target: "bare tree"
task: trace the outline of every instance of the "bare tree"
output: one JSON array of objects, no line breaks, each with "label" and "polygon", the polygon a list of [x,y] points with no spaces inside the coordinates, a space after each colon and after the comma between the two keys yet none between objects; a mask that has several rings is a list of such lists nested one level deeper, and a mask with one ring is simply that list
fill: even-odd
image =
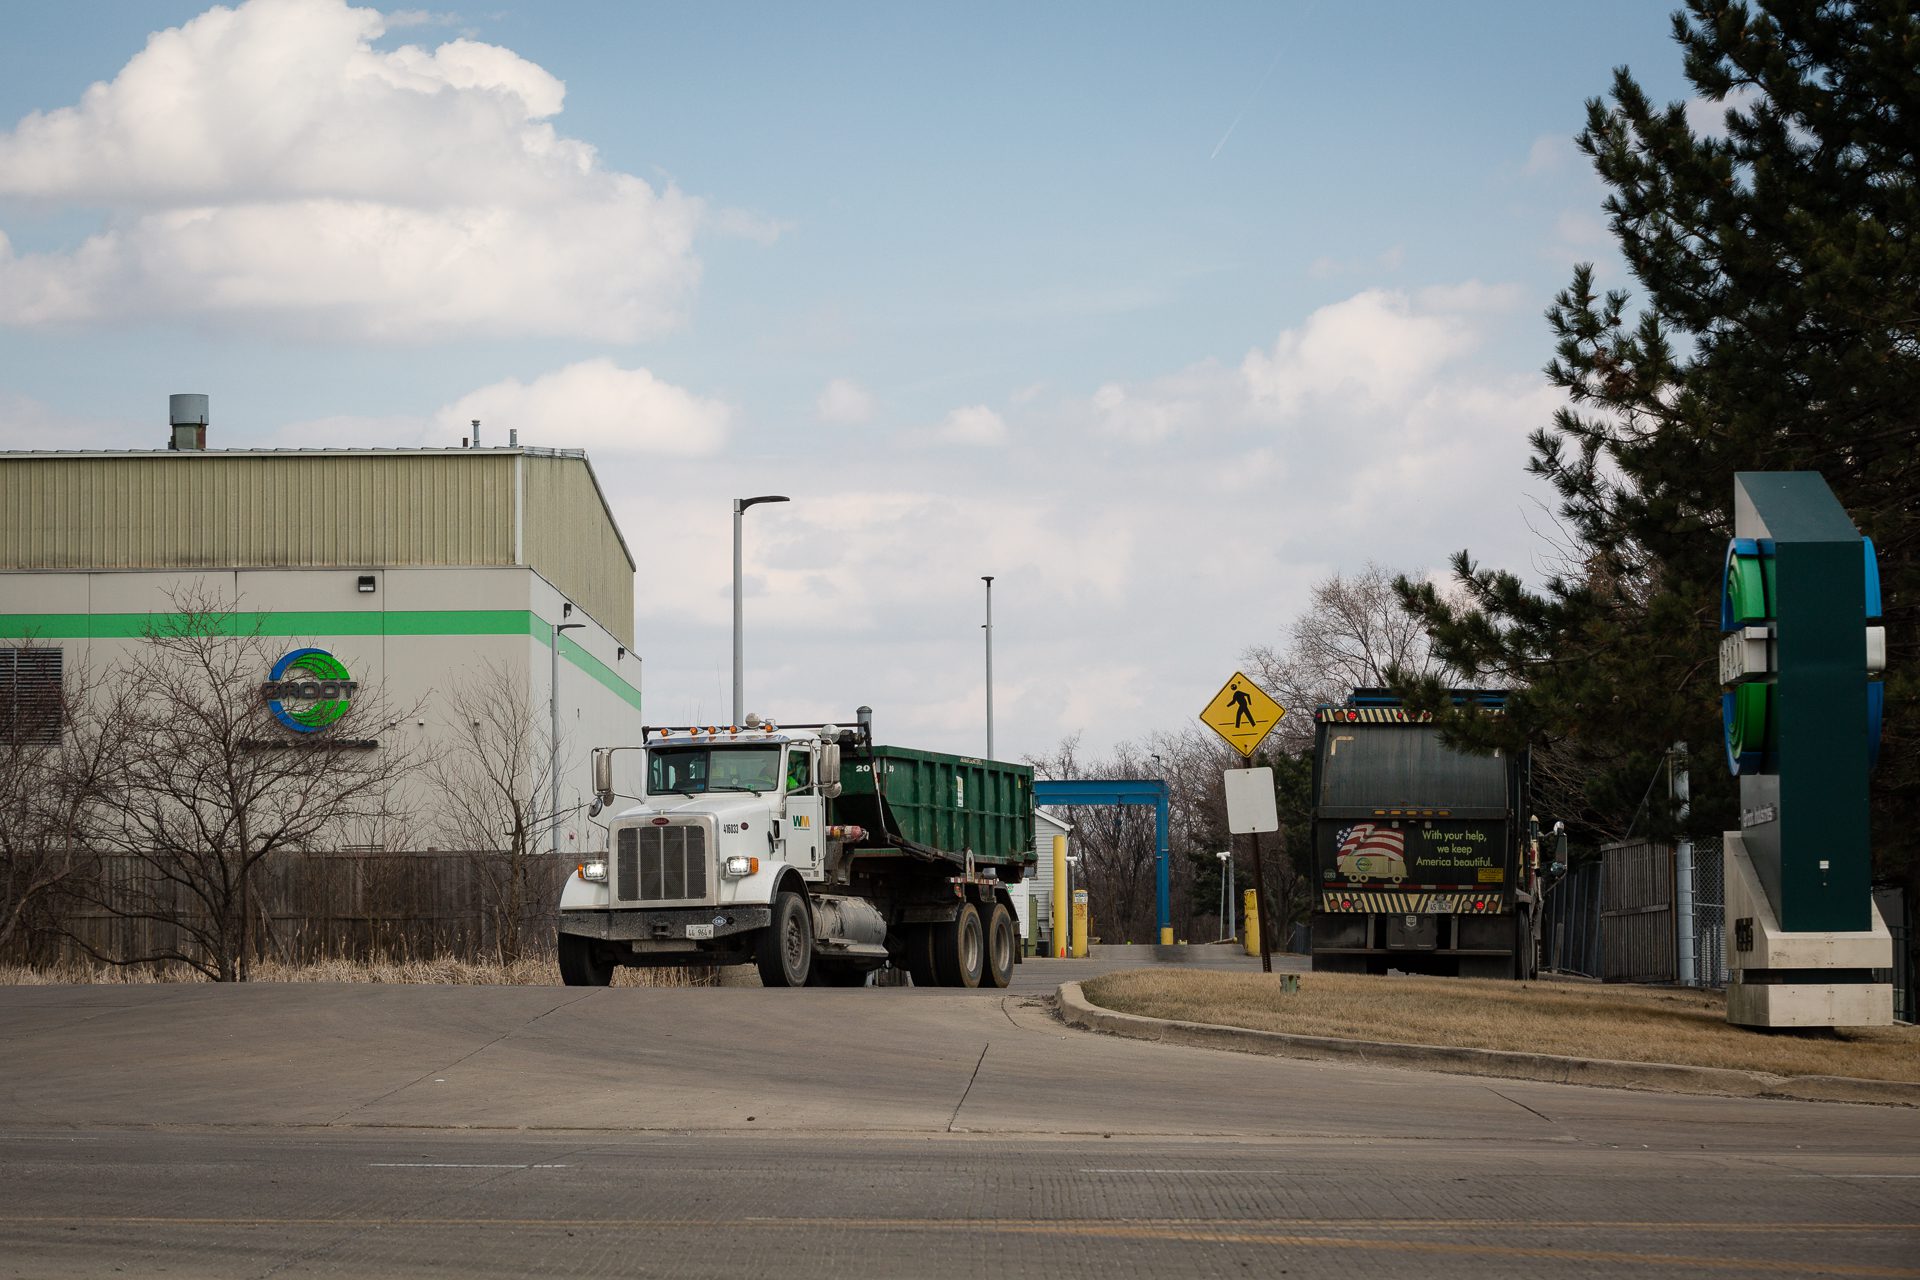
[{"label": "bare tree", "polygon": [[0,651],[9,693],[0,707],[0,954],[9,954],[57,932],[59,901],[87,876],[91,863],[82,845],[82,822],[90,809],[103,800],[122,771],[127,741],[123,709],[110,690],[102,690],[88,666],[69,667],[60,648],[30,644]]},{"label": "bare tree", "polygon": [[444,745],[425,766],[425,778],[441,798],[431,825],[443,843],[467,852],[500,959],[511,962],[520,958],[524,946],[523,929],[544,837],[553,831],[558,816],[547,812],[551,775],[550,730],[543,715],[530,705],[506,670],[490,662],[443,692]]},{"label": "bare tree", "polygon": [[347,829],[393,821],[393,789],[414,765],[414,750],[392,732],[414,712],[388,715],[378,691],[368,687],[321,689],[346,705],[336,722],[311,732],[291,733],[273,711],[263,682],[280,646],[245,627],[235,603],[196,589],[173,596],[174,613],[159,619],[106,681],[130,742],[100,803],[90,805],[82,824],[92,848],[124,858],[140,872],[131,884],[95,886],[92,899],[117,917],[159,923],[150,944],[132,948],[132,954],[107,954],[83,940],[82,949],[111,964],[177,961],[219,981],[246,980],[256,946],[253,900],[260,871],[276,855],[335,844]]},{"label": "bare tree", "polygon": [[1422,624],[1403,609],[1393,585],[1394,575],[1370,560],[1360,572],[1346,577],[1337,573],[1315,585],[1309,607],[1291,626],[1285,646],[1253,645],[1242,654],[1253,675],[1289,712],[1276,731],[1275,745],[1290,752],[1310,745],[1313,734],[1310,711],[1313,706],[1343,701],[1352,688],[1385,686],[1396,669],[1417,677],[1438,674],[1445,668],[1433,654]]}]

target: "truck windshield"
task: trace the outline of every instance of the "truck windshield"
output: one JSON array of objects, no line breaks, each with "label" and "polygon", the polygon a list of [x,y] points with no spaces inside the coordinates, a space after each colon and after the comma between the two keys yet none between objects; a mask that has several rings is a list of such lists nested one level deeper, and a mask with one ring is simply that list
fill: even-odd
[{"label": "truck windshield", "polygon": [[1435,727],[1329,725],[1322,746],[1320,805],[1337,808],[1470,808],[1503,809],[1507,806],[1507,772],[1510,761],[1505,755],[1477,756],[1445,748]]},{"label": "truck windshield", "polygon": [[778,789],[781,749],[778,745],[711,747],[690,745],[682,747],[655,748],[648,751],[648,794],[669,793],[691,794],[715,791],[770,791]]}]

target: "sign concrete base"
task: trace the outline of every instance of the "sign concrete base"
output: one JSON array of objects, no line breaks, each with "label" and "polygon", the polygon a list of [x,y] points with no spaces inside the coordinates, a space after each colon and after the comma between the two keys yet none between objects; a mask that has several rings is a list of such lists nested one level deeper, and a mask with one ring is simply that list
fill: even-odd
[{"label": "sign concrete base", "polygon": [[1726,832],[1723,840],[1726,881],[1726,939],[1728,1019],[1733,1024],[1762,1027],[1838,1027],[1889,1026],[1892,1022],[1892,985],[1877,979],[1892,966],[1892,936],[1875,906],[1869,930],[1785,932],[1780,926],[1738,832]]}]

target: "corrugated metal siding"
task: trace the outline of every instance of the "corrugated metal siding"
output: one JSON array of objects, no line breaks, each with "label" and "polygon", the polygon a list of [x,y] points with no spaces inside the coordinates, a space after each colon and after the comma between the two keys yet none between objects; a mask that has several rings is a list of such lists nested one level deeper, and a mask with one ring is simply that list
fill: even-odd
[{"label": "corrugated metal siding", "polygon": [[524,547],[526,562],[627,646],[634,646],[634,569],[584,458],[530,456],[526,456]]},{"label": "corrugated metal siding", "polygon": [[[0,458],[0,568],[77,570],[191,567],[292,567],[441,565],[508,565],[513,563],[514,454],[451,450],[442,454],[346,455],[223,453]],[[631,585],[626,622],[631,627]]]}]

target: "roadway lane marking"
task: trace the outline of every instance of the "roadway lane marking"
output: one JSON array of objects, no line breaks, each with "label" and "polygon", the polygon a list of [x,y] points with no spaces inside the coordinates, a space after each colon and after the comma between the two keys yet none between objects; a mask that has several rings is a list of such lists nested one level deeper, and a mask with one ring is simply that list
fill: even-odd
[{"label": "roadway lane marking", "polygon": [[471,1169],[557,1169],[574,1167],[568,1164],[480,1163],[462,1163],[376,1162],[365,1166],[371,1168]]}]

